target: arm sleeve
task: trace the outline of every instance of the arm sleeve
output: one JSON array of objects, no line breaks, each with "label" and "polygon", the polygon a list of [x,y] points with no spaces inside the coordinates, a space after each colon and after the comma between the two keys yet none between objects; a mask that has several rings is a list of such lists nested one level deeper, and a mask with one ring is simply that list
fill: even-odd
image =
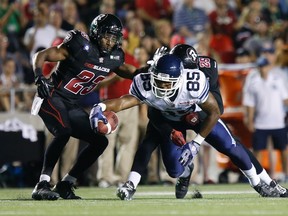
[{"label": "arm sleeve", "polygon": [[158,110],[152,107],[148,107],[148,116],[149,120],[156,129],[160,132],[163,137],[167,137],[170,138],[171,133],[173,129],[173,128],[162,115],[161,111]]}]

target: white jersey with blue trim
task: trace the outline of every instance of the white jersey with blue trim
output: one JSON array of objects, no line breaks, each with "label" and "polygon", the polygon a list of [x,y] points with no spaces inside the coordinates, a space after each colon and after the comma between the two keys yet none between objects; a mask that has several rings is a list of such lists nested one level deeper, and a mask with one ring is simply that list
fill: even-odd
[{"label": "white jersey with blue trim", "polygon": [[209,92],[209,84],[207,79],[204,73],[197,69],[184,69],[182,76],[181,86],[173,96],[169,98],[159,98],[154,95],[152,91],[151,82],[150,84],[151,74],[149,73],[145,73],[137,75],[133,80],[129,93],[148,105],[153,107],[161,111],[164,117],[170,120],[175,121],[180,121],[181,117],[191,112],[199,111],[202,109],[196,104],[202,104],[207,100]]}]

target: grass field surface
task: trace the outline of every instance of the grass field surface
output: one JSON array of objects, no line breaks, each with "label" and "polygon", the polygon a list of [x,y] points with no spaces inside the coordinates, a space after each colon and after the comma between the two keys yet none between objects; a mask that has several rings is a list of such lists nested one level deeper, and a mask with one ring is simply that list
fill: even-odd
[{"label": "grass field surface", "polygon": [[[82,215],[101,216],[148,216],[193,215],[197,216],[214,215],[228,216],[247,215],[251,216],[256,215],[279,216],[284,216],[288,215],[288,199],[284,198],[262,198],[247,184],[232,184],[226,185],[223,184],[219,185],[209,185],[191,186],[189,192],[185,198],[181,200],[174,199],[174,186],[139,186],[133,200],[131,201],[123,201],[118,199],[115,194],[117,188],[111,188],[103,189],[95,187],[81,187],[76,190],[76,194],[82,197],[82,200],[64,200],[60,199],[56,201],[35,201],[31,199],[31,194],[32,188],[24,189],[0,189],[0,215],[8,216],[12,215],[35,216],[65,216],[73,215],[78,216]],[[199,189],[204,197],[201,199],[191,199],[194,189]]]}]

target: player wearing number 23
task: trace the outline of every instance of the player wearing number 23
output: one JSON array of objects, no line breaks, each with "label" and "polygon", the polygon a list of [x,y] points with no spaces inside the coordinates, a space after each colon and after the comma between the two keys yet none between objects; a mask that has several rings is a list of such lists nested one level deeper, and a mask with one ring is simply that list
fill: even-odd
[{"label": "player wearing number 23", "polygon": [[[91,22],[89,35],[83,32],[76,30],[69,31],[62,44],[56,47],[52,47],[36,53],[33,59],[33,67],[38,96],[44,100],[39,111],[39,115],[42,119],[48,129],[54,136],[54,138],[48,147],[45,153],[42,171],[40,178],[32,193],[32,198],[38,200],[55,200],[61,197],[64,199],[79,199],[80,197],[75,195],[73,191],[77,179],[102,153],[108,144],[107,138],[94,132],[90,126],[89,115],[78,104],[78,100],[83,96],[93,91],[97,85],[102,80],[112,71],[125,78],[132,78],[136,68],[130,65],[124,64],[124,54],[121,48],[122,34],[122,23],[116,16],[109,14],[100,14]],[[67,175],[51,190],[50,187],[50,176],[57,161],[70,136],[86,141],[88,144],[81,152],[75,164]],[[51,73],[48,77],[44,77],[41,69],[45,61],[55,62],[59,62],[55,71]],[[101,121],[101,115],[97,118]]]}]

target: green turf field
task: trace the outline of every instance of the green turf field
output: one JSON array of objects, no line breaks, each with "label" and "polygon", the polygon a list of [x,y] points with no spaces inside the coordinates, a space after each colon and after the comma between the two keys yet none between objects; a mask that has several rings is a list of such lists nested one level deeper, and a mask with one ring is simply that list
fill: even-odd
[{"label": "green turf field", "polygon": [[250,215],[284,216],[288,215],[288,199],[282,198],[262,198],[247,184],[231,184],[227,185],[201,185],[197,187],[203,195],[203,199],[191,199],[194,186],[191,186],[189,193],[184,200],[176,200],[174,197],[174,187],[170,186],[139,186],[137,191],[132,201],[121,201],[115,195],[116,188],[101,189],[96,187],[81,187],[77,189],[76,194],[82,196],[83,200],[68,200],[46,201],[35,201],[30,198],[32,189],[0,189],[0,215],[10,216],[8,215],[37,216],[75,215],[112,216],[146,216],[193,215],[197,216],[206,215],[218,215],[225,216]]}]

